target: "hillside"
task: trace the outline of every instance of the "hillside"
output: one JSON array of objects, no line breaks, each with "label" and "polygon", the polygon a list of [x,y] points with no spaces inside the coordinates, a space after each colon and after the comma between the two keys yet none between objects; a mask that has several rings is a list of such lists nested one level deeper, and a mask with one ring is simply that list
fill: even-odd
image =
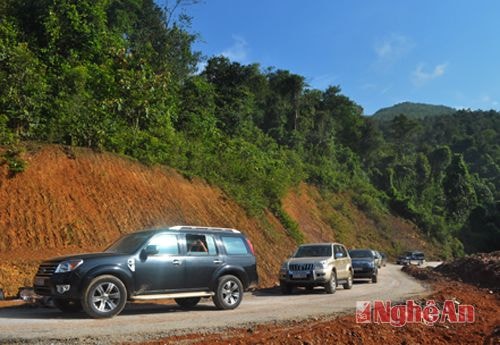
[{"label": "hillside", "polygon": [[385,121],[389,121],[398,115],[403,114],[410,118],[415,118],[419,119],[427,117],[431,117],[445,115],[450,115],[456,112],[457,110],[453,108],[447,106],[418,103],[407,102],[403,102],[389,107],[380,109],[374,115],[373,113],[373,118]]},{"label": "hillside", "polygon": [[[261,286],[273,286],[276,282],[276,273],[282,260],[292,252],[296,244],[276,218],[269,211],[258,217],[249,217],[243,209],[218,188],[209,185],[201,179],[187,179],[172,169],[161,167],[149,167],[131,160],[107,153],[99,153],[86,149],[71,149],[61,146],[49,146],[31,145],[23,156],[29,165],[24,172],[10,177],[4,164],[0,169],[0,287],[10,295],[15,294],[19,286],[29,286],[40,261],[53,256],[71,253],[100,250],[122,234],[143,228],[163,225],[186,224],[208,225],[239,228],[247,234],[256,248]],[[422,248],[432,255],[440,253],[423,240],[420,231],[412,224],[389,215],[377,219],[377,223],[355,206],[347,194],[322,195],[316,188],[306,184],[302,184],[287,194],[283,201],[283,208],[298,224],[307,242],[338,240],[349,246],[372,246],[386,251],[392,255],[406,248]]]},{"label": "hillside", "polygon": [[[450,257],[477,250],[496,250],[497,244],[488,239],[498,232],[498,225],[488,226],[498,213],[494,201],[500,193],[498,132],[493,115],[460,110],[453,116],[428,116],[454,111],[450,108],[407,103],[394,106],[391,111],[412,116],[427,116],[426,121],[400,116],[397,121],[375,121],[362,115],[363,108],[343,93],[340,86],[331,86],[323,90],[309,88],[306,77],[280,68],[268,68],[258,63],[245,65],[223,56],[207,57],[199,73],[194,73],[202,60],[193,45],[200,36],[191,31],[189,14],[169,18],[175,8],[161,7],[153,0],[134,2],[82,0],[74,3],[49,0],[42,7],[36,0],[7,1],[0,11],[0,138],[7,151],[0,158],[12,174],[22,181],[24,189],[32,185],[33,163],[25,174],[21,153],[26,142],[48,143],[86,148],[128,157],[150,166],[167,166],[191,178],[198,178],[223,191],[218,193],[243,207],[238,211],[259,216],[271,210],[295,241],[304,238],[286,209],[287,193],[303,183],[316,186],[322,197],[329,193],[337,194],[332,200],[334,216],[322,210],[322,221],[337,230],[336,236],[354,241],[361,239],[351,234],[369,231],[349,224],[357,224],[350,210],[355,204],[385,233],[394,226],[383,215],[389,211],[418,225],[424,234],[440,245],[442,256]],[[133,178],[131,187],[154,195],[153,201],[131,198],[125,186],[117,185],[109,190],[108,169],[96,177],[95,167],[74,181],[86,187],[79,189],[71,185],[50,189],[13,190],[12,194],[21,198],[34,193],[19,209],[36,201],[49,207],[46,216],[28,207],[23,222],[40,222],[35,230],[28,226],[22,240],[27,247],[36,246],[38,228],[47,228],[66,234],[61,238],[49,234],[40,240],[51,248],[57,243],[85,245],[96,237],[99,244],[135,228],[163,222],[208,221],[183,215],[182,207],[164,200],[151,185],[163,179],[151,177],[141,189]],[[9,224],[4,247],[18,240]],[[260,216],[258,222],[266,230],[277,220]],[[145,205],[140,217],[128,215],[139,204]],[[63,209],[67,218],[51,224],[46,218],[56,218]],[[7,221],[18,216],[11,201]],[[39,173],[45,175],[45,162],[40,162]],[[92,213],[94,208],[102,208],[100,217]],[[96,236],[82,231],[100,229]],[[78,164],[75,174],[83,170]]]}]

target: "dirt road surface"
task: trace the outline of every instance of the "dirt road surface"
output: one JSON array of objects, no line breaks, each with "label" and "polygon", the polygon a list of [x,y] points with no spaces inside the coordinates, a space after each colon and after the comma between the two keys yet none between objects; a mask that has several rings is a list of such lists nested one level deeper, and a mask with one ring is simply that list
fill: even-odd
[{"label": "dirt road surface", "polygon": [[140,303],[129,304],[121,314],[112,319],[98,320],[90,319],[84,313],[64,314],[55,309],[26,307],[0,308],[0,344],[111,344],[149,340],[171,335],[196,332],[209,332],[220,331],[228,327],[242,327],[265,323],[304,319],[317,316],[332,315],[342,313],[354,313],[356,301],[371,300],[403,300],[409,297],[425,295],[429,292],[426,287],[401,271],[401,266],[389,264],[379,271],[379,283],[356,282],[351,290],[344,290],[340,287],[334,295],[327,295],[319,288],[309,292],[299,290],[290,296],[282,296],[277,289],[259,291],[245,294],[243,302],[237,309],[230,311],[217,311],[210,299],[202,301],[194,310],[186,311],[179,309],[173,302],[168,304]]}]

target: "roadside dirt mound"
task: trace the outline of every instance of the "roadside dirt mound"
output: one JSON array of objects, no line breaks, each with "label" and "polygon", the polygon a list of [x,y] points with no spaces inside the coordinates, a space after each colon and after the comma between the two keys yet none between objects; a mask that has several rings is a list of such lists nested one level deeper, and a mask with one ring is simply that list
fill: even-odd
[{"label": "roadside dirt mound", "polygon": [[201,344],[205,345],[226,344],[238,345],[251,344],[295,344],[299,345],[350,344],[376,345],[383,344],[474,344],[495,345],[500,343],[500,295],[491,294],[484,290],[480,290],[472,286],[457,282],[441,282],[433,285],[435,293],[425,299],[435,301],[437,305],[442,305],[445,300],[452,300],[462,304],[475,306],[475,319],[473,323],[459,324],[447,322],[437,322],[432,326],[421,323],[409,323],[402,327],[394,327],[387,324],[357,324],[353,315],[329,319],[313,319],[286,323],[277,325],[273,324],[261,325],[238,329],[230,329],[223,333],[211,334],[194,334],[165,338],[160,340],[140,343],[140,345],[187,344]]},{"label": "roadside dirt mound", "polygon": [[435,270],[445,276],[471,284],[496,291],[500,291],[500,251],[489,253],[481,253],[468,256],[449,262],[443,264],[435,268]]},{"label": "roadside dirt mound", "polygon": [[19,286],[30,286],[39,261],[54,256],[100,250],[123,234],[139,229],[157,226],[181,224],[206,225],[237,228],[246,233],[255,246],[259,264],[259,271],[262,287],[275,285],[277,270],[281,262],[296,245],[273,215],[267,213],[258,219],[249,217],[244,210],[219,189],[199,179],[188,180],[172,169],[161,167],[148,167],[131,160],[106,153],[98,153],[84,149],[69,149],[57,146],[31,146],[23,157],[28,163],[26,171],[10,178],[5,166],[0,167],[0,287],[10,296],[15,295]]},{"label": "roadside dirt mound", "polygon": [[434,270],[434,268],[430,267],[420,267],[412,265],[402,266],[402,271],[410,275],[419,280],[431,280],[433,281],[450,280],[446,278],[441,274]]},{"label": "roadside dirt mound", "polygon": [[[8,172],[6,165],[0,166],[0,287],[10,296],[15,295],[20,286],[30,286],[39,262],[53,256],[101,250],[123,234],[145,228],[180,224],[207,225],[238,228],[248,235],[256,249],[261,286],[268,287],[277,284],[276,274],[282,261],[296,249],[296,244],[277,219],[269,211],[258,217],[251,217],[222,191],[200,179],[187,179],[174,170],[164,167],[149,167],[127,158],[107,153],[98,153],[85,149],[29,143],[23,158],[27,163],[27,170],[12,177]],[[426,243],[415,226],[398,218],[385,215],[369,216],[356,207],[348,194],[322,194],[314,187],[302,184],[295,190],[291,190],[283,201],[284,208],[299,225],[307,242],[338,241],[352,247],[371,247],[385,251],[392,257],[402,250],[417,247],[430,256],[437,251]]]}]

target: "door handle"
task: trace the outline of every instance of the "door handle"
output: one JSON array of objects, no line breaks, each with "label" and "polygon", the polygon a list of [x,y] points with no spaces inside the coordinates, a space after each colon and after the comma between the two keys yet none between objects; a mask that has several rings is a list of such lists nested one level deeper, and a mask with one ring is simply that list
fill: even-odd
[{"label": "door handle", "polygon": [[223,261],[218,259],[216,259],[213,261],[215,264],[219,264],[223,263]]},{"label": "door handle", "polygon": [[173,265],[178,265],[176,266],[181,265],[182,262],[180,260],[176,259],[175,259],[172,261]]}]

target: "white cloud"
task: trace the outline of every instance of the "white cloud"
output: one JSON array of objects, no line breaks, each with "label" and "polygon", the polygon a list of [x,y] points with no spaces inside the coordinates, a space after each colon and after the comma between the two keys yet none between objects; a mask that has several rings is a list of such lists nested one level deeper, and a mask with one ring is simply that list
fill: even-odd
[{"label": "white cloud", "polygon": [[233,45],[223,51],[221,54],[222,55],[233,61],[236,61],[242,63],[246,62],[248,56],[249,50],[247,41],[242,37],[237,35],[233,35]]},{"label": "white cloud", "polygon": [[415,86],[421,86],[426,83],[432,80],[440,77],[444,75],[446,71],[447,65],[446,63],[437,65],[430,71],[425,71],[425,65],[421,62],[412,73],[411,77],[412,81]]},{"label": "white cloud", "polygon": [[484,95],[480,97],[479,102],[482,106],[497,107],[499,104],[499,102],[488,95]]},{"label": "white cloud", "polygon": [[310,82],[311,86],[316,89],[324,90],[330,86],[334,85],[335,81],[337,80],[337,76],[330,74],[325,74],[315,77],[314,76]]},{"label": "white cloud", "polygon": [[384,95],[388,93],[393,87],[393,85],[392,84],[386,85],[380,85],[372,83],[366,83],[361,86],[362,91],[363,90],[368,91],[375,94]]},{"label": "white cloud", "polygon": [[414,46],[414,44],[411,39],[403,35],[393,33],[383,38],[375,41],[374,47],[375,53],[380,61],[393,62],[399,59],[407,54]]}]

